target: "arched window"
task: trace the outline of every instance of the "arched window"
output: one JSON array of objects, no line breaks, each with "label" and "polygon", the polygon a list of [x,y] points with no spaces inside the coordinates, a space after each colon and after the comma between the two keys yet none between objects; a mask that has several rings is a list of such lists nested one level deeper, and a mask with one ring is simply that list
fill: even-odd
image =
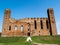
[{"label": "arched window", "polygon": [[24,29],[23,25],[21,25],[21,31],[25,30]]},{"label": "arched window", "polygon": [[11,30],[11,25],[9,25],[8,30]]},{"label": "arched window", "polygon": [[46,20],[46,26],[48,30],[48,20]]},{"label": "arched window", "polygon": [[43,29],[43,23],[41,19],[40,23],[41,25],[41,29]]},{"label": "arched window", "polygon": [[17,25],[15,25],[14,30],[17,30]]},{"label": "arched window", "polygon": [[37,24],[35,19],[34,21],[35,29],[37,29]]},{"label": "arched window", "polygon": [[30,29],[30,23],[26,23],[28,24],[28,29]]}]

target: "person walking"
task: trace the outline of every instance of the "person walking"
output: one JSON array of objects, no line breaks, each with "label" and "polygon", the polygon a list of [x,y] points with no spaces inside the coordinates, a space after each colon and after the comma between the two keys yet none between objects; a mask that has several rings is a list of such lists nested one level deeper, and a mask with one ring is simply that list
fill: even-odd
[{"label": "person walking", "polygon": [[32,41],[31,37],[30,36],[30,30],[28,28],[27,38],[27,42]]}]

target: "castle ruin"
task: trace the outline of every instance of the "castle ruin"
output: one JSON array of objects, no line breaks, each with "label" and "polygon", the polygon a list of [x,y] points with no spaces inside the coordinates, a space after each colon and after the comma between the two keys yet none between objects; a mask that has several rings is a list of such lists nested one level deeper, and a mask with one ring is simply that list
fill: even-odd
[{"label": "castle ruin", "polygon": [[10,9],[6,9],[4,13],[4,17],[2,29],[2,36],[6,36],[4,37],[9,36],[27,36],[27,33],[29,29],[30,31],[31,36],[35,36],[46,35],[57,35],[56,24],[54,14],[54,12],[52,8],[51,8],[47,9],[47,11],[48,17],[46,18],[25,18],[18,20],[15,19],[10,17],[11,12]]}]

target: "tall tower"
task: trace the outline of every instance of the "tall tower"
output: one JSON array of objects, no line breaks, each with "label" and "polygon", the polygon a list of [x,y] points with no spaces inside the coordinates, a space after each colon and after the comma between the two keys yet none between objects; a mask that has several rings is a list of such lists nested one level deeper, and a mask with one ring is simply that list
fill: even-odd
[{"label": "tall tower", "polygon": [[54,14],[54,12],[52,8],[50,8],[47,10],[48,16],[50,27],[50,35],[57,35],[56,24]]},{"label": "tall tower", "polygon": [[9,21],[10,15],[10,10],[8,9],[6,9],[4,13],[4,17],[3,24],[2,31],[2,35],[5,35],[6,32],[4,31],[8,30]]}]

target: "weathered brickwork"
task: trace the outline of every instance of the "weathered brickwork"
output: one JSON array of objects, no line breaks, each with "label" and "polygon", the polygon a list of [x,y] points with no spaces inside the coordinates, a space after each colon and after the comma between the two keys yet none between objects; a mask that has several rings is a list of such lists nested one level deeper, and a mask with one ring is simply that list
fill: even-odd
[{"label": "weathered brickwork", "polygon": [[2,36],[6,36],[4,37],[9,36],[27,36],[28,30],[30,30],[30,32],[31,36],[35,36],[46,35],[57,35],[56,24],[53,10],[54,9],[50,8],[47,10],[48,16],[47,18],[25,18],[18,20],[15,19],[10,17],[11,11],[8,9],[5,10],[4,15],[4,19],[2,29]]}]

